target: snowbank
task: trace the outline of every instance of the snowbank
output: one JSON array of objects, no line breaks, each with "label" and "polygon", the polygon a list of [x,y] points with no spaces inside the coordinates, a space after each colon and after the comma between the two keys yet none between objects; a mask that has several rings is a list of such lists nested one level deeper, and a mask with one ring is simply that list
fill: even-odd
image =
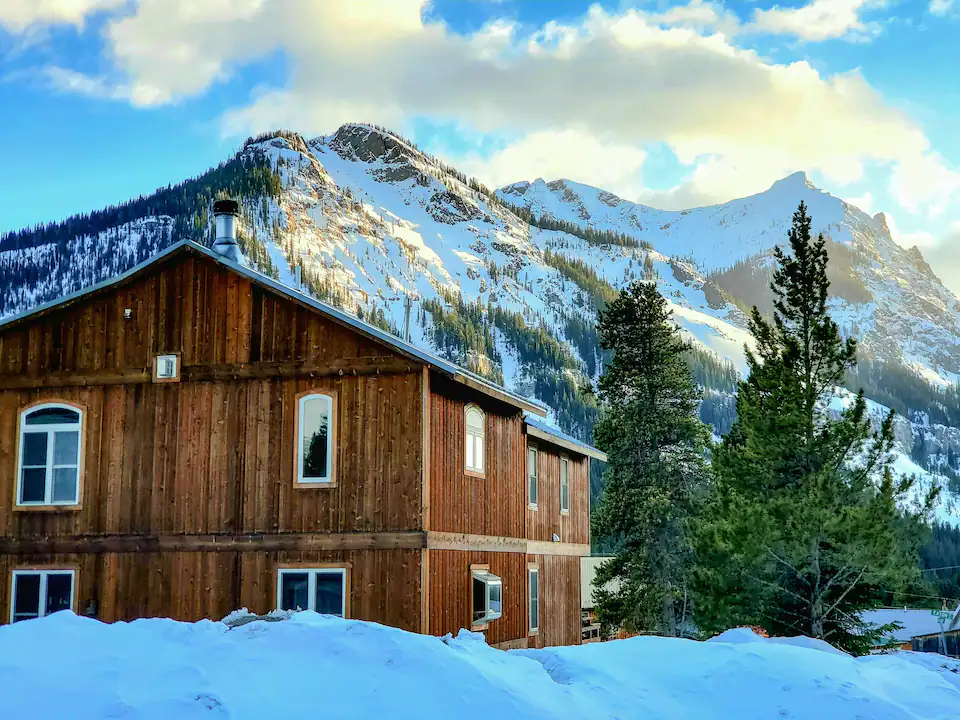
[{"label": "snowbank", "polygon": [[661,638],[640,638],[568,648],[503,652],[489,648],[480,635],[464,632],[445,641],[374,624],[300,613],[283,622],[254,621],[233,626],[207,621],[191,624],[155,618],[107,625],[66,612],[0,628],[0,718],[118,718],[191,720],[195,718],[485,718],[813,718],[820,719],[957,718],[960,705],[960,663],[936,656],[911,653],[855,659],[804,638],[770,642],[740,630],[705,643]]}]

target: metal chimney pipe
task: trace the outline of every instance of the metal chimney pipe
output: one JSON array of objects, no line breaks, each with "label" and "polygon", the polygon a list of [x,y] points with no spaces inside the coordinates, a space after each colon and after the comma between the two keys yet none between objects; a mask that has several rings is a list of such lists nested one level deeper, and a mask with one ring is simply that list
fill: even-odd
[{"label": "metal chimney pipe", "polygon": [[216,238],[212,250],[226,259],[237,263],[241,262],[241,255],[237,243],[237,229],[239,210],[239,203],[231,198],[214,201],[214,213],[216,225]]}]

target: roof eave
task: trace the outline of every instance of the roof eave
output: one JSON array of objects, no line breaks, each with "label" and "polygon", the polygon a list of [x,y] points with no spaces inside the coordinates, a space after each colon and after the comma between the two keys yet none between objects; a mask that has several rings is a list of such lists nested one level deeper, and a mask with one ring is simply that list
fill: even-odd
[{"label": "roof eave", "polygon": [[573,442],[544,431],[534,426],[527,424],[526,431],[528,435],[544,442],[549,443],[571,452],[604,462],[607,462],[607,455],[601,451],[597,449],[584,444]]}]

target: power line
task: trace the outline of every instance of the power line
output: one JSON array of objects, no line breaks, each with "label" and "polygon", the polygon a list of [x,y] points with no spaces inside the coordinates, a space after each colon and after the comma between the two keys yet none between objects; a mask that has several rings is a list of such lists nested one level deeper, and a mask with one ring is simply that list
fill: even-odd
[{"label": "power line", "polygon": [[960,568],[960,565],[954,565],[950,566],[946,566],[933,568],[923,569],[919,572],[930,572],[935,571],[952,569],[956,569]]}]

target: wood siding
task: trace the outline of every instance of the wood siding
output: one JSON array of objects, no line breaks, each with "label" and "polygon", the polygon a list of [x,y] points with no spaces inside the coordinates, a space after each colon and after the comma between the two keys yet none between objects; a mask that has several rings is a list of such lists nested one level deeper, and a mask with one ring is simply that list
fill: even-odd
[{"label": "wood siding", "polygon": [[489,644],[503,643],[527,637],[527,555],[519,553],[478,552],[447,550],[427,550],[426,554],[429,571],[429,596],[428,632],[433,635],[456,634],[461,628],[470,629],[472,624],[472,577],[470,566],[474,564],[488,564],[491,572],[502,579],[503,604],[502,617],[491,622],[484,633]]},{"label": "wood siding", "polygon": [[[538,502],[536,510],[526,509],[526,537],[531,540],[550,541],[555,532],[563,543],[590,544],[589,472],[589,458],[563,453],[568,460],[569,502],[569,514],[560,514],[560,463],[561,451],[543,442],[528,438],[527,443],[538,451]],[[524,466],[524,483],[527,478],[526,460]],[[525,483],[523,495],[526,499],[527,487]]]},{"label": "wood siding", "polygon": [[[350,564],[350,615],[354,618],[378,622],[417,632],[420,628],[419,586],[421,550],[366,550],[349,552],[189,552],[32,555],[16,557],[0,555],[0,623],[10,622],[10,575],[15,568],[38,566],[76,568],[75,604],[78,614],[90,613],[104,622],[127,621],[142,617],[171,617],[178,620],[193,621],[205,618],[220,619],[236,608],[247,607],[251,612],[266,613],[276,607],[277,568],[281,566],[300,565],[307,567],[323,563]],[[407,588],[408,592],[396,593],[397,586]]]},{"label": "wood siding", "polygon": [[[524,538],[525,510],[522,417],[519,410],[480,400],[463,392],[451,383],[446,383],[432,376],[430,431],[431,435],[429,528],[435,531]],[[464,447],[465,430],[464,409],[469,402],[479,405],[486,415],[485,444],[485,477],[474,477],[465,472]]]},{"label": "wood siding", "polygon": [[[42,383],[52,377],[83,381],[86,386],[0,388],[0,537],[118,534],[387,531],[421,528],[422,442],[420,431],[422,369],[384,347],[293,301],[269,292],[210,260],[186,252],[118,286],[0,331],[0,382]],[[84,406],[84,459],[80,511],[46,512],[12,509],[16,483],[17,423],[22,408],[44,399],[64,399]],[[294,488],[296,394],[308,389],[336,390],[338,398],[337,488]],[[154,353],[181,352],[183,382],[156,384],[150,382]],[[248,361],[263,377],[231,378]],[[310,362],[313,373],[290,371],[290,362]],[[394,372],[376,374],[377,363],[392,360]],[[189,381],[191,375],[221,378],[215,381]],[[132,319],[124,320],[124,308],[132,309]],[[363,375],[349,372],[360,365]]]},{"label": "wood siding", "polygon": [[530,556],[529,561],[537,563],[539,570],[540,594],[540,625],[538,633],[529,638],[529,646],[541,648],[551,646],[581,644],[580,569],[580,558],[571,556]]}]

